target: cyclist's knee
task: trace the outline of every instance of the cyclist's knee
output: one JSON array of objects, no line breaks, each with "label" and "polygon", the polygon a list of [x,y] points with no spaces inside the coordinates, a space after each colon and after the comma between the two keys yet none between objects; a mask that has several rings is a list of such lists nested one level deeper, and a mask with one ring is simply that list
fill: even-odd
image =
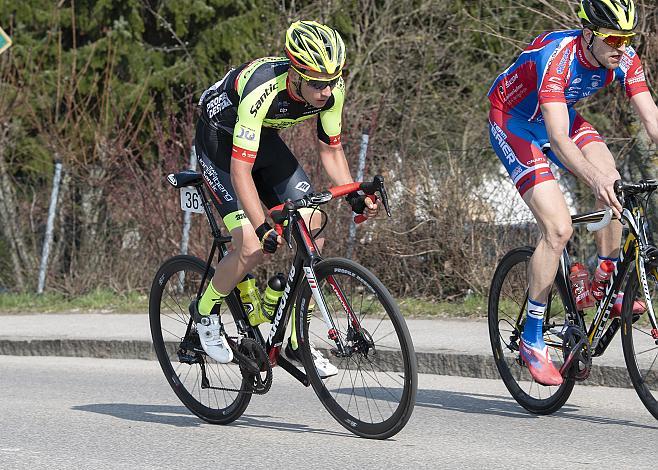
[{"label": "cyclist's knee", "polygon": [[251,268],[261,263],[264,257],[263,253],[261,249],[259,241],[254,236],[253,240],[251,237],[244,240],[240,248],[240,258],[242,263],[250,268]]},{"label": "cyclist's knee", "polygon": [[563,222],[550,225],[546,230],[544,234],[544,238],[547,244],[552,251],[561,252],[567,244],[573,233],[573,228],[570,222],[566,223]]},{"label": "cyclist's knee", "polygon": [[264,257],[261,248],[259,240],[250,225],[245,225],[231,231],[233,247],[239,258],[240,265],[246,269],[250,269],[256,266],[262,262]]}]

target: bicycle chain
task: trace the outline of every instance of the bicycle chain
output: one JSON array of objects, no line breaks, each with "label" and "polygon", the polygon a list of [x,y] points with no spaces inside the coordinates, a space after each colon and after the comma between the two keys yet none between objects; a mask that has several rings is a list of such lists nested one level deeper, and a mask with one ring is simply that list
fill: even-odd
[{"label": "bicycle chain", "polygon": [[[243,378],[248,381],[252,381],[252,389],[239,389],[224,387],[218,387],[209,385],[202,387],[203,389],[234,392],[261,395],[266,393],[270,390],[273,379],[273,375],[272,368],[267,355],[265,351],[257,341],[249,338],[243,338],[238,347],[234,342],[229,340],[229,344],[234,353],[234,358],[232,362],[239,365]],[[255,367],[259,368],[259,373],[255,374],[249,370]],[[260,372],[265,372],[266,376],[263,382]]]}]

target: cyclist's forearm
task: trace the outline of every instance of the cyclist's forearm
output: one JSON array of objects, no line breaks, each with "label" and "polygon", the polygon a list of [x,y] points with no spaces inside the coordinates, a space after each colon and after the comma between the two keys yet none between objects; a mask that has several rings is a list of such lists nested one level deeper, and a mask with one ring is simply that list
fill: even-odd
[{"label": "cyclist's forearm", "polygon": [[646,122],[645,121],[645,126],[647,133],[654,144],[658,145],[658,114],[657,114],[654,120]]},{"label": "cyclist's forearm", "polygon": [[345,155],[341,144],[331,147],[325,143],[320,141],[319,144],[319,151],[322,164],[333,185],[341,185],[351,183],[353,181]]},{"label": "cyclist's forearm", "polygon": [[234,165],[231,174],[231,180],[243,210],[254,228],[258,227],[265,221],[265,217],[254,181],[250,171],[242,171],[245,169],[238,169],[239,165]]},{"label": "cyclist's forearm", "polygon": [[558,135],[551,138],[551,148],[555,153],[560,161],[573,173],[579,178],[586,182],[589,186],[593,186],[598,175],[599,170],[592,165],[584,156],[582,152],[572,140],[567,135]]},{"label": "cyclist's forearm", "polygon": [[650,92],[643,92],[633,96],[631,99],[631,103],[644,126],[649,136],[654,143],[658,144],[658,107],[651,96]]}]

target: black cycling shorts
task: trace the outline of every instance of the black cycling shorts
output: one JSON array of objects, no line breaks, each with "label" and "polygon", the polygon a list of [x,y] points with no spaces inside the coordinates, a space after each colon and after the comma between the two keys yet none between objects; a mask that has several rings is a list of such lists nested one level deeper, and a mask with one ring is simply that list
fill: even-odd
[{"label": "black cycling shorts", "polygon": [[[308,177],[297,160],[276,131],[264,128],[261,133],[259,148],[252,171],[252,176],[261,201],[269,209],[289,199],[297,199],[314,190]],[[222,130],[215,130],[200,119],[196,126],[195,149],[205,182],[211,193],[211,197],[229,232],[235,228],[250,223],[244,212],[231,182],[230,171],[232,148],[232,135]]]}]

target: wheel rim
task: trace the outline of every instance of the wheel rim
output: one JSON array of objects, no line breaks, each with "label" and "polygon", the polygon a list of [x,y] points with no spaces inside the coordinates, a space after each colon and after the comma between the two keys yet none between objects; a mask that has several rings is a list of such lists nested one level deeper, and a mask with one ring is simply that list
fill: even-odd
[{"label": "wheel rim", "polygon": [[[334,272],[320,280],[318,284],[326,303],[329,315],[333,321],[336,332],[345,346],[347,354],[340,358],[330,350],[336,350],[336,343],[328,338],[328,329],[318,307],[312,311],[306,337],[310,340],[313,346],[338,369],[337,375],[321,380],[322,394],[333,401],[334,412],[342,413],[338,420],[352,420],[351,426],[386,426],[392,422],[398,421],[408,397],[411,374],[408,355],[403,352],[395,321],[388,316],[386,307],[382,303],[371,285],[348,274]],[[349,319],[345,309],[345,303],[354,314],[356,325]],[[332,284],[338,287],[343,297],[338,296]]]},{"label": "wheel rim", "polygon": [[[551,400],[561,387],[555,386],[543,386],[534,381],[527,368],[520,359],[518,350],[520,343],[520,337],[527,307],[528,272],[530,252],[527,257],[518,261],[508,270],[502,283],[497,301],[493,308],[495,312],[494,335],[497,339],[494,345],[497,365],[502,376],[506,378],[505,383],[513,395],[521,394],[526,401],[544,402]],[[567,314],[556,283],[551,289],[544,320],[544,340],[547,344],[550,357],[555,367],[559,369],[563,363],[562,340],[558,335],[564,324]],[[520,328],[514,328],[520,315],[522,320]]]},{"label": "wheel rim", "polygon": [[[161,360],[161,364],[170,383],[184,403],[192,405],[192,411],[206,415],[212,413],[227,414],[238,405],[239,398],[244,395],[240,392],[207,388],[202,387],[202,368],[200,364],[188,364],[180,361],[178,351],[180,346],[187,350],[189,356],[195,356],[203,361],[209,385],[213,387],[241,390],[244,386],[239,367],[235,363],[220,364],[204,354],[186,348],[199,347],[198,342],[182,344],[181,340],[185,335],[190,320],[189,305],[196,297],[203,274],[197,270],[190,270],[190,264],[169,275],[162,288],[159,305],[160,313],[154,335],[158,335],[164,342],[166,349],[166,360]],[[229,336],[237,336],[236,328],[231,315],[225,303],[221,306],[220,313],[224,326]]]},{"label": "wheel rim", "polygon": [[[631,331],[633,357],[644,387],[655,399],[658,395],[658,347],[657,340],[651,334],[652,329],[646,308],[640,315],[631,313],[632,303],[628,302],[624,307],[626,315],[631,315],[632,326]],[[658,312],[658,280],[655,274],[647,276],[647,281],[649,285],[649,292],[654,312]],[[641,287],[639,287],[632,293],[635,300],[641,300],[646,307],[646,301],[641,292]],[[635,286],[639,285],[635,282]]]}]

